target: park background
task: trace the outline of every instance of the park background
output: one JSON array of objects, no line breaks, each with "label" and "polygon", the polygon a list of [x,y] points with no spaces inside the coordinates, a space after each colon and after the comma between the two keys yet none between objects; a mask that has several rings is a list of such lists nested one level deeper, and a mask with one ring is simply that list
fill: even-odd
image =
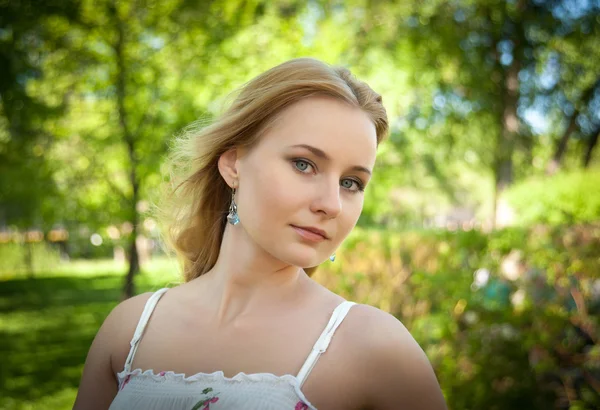
[{"label": "park background", "polygon": [[66,409],[72,406],[88,347],[105,316],[122,298],[180,282],[177,261],[163,251],[152,205],[167,178],[164,161],[173,138],[194,120],[211,121],[232,99],[231,91],[268,68],[295,57],[310,56],[347,67],[381,93],[392,125],[389,139],[380,146],[374,179],[367,190],[364,210],[357,227],[338,252],[336,262],[324,264],[313,277],[348,299],[377,306],[402,320],[429,356],[450,409],[600,409],[600,355],[598,321],[600,307],[600,172],[597,145],[600,128],[600,2],[596,0],[421,0],[417,1],[337,0],[126,0],[0,0],[0,409]]}]

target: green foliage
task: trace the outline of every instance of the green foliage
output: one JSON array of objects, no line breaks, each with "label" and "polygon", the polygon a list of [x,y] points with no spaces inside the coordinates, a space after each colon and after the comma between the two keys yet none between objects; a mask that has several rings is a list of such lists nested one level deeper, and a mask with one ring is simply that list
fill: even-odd
[{"label": "green foliage", "polygon": [[527,225],[538,223],[556,225],[600,221],[600,168],[583,171],[575,171],[559,174],[549,178],[537,178],[519,183],[512,187],[507,194],[507,199],[514,208],[516,223]]},{"label": "green foliage", "polygon": [[[350,1],[340,5],[329,2],[212,0],[198,2],[175,0],[147,3],[84,0],[60,3],[10,2],[1,6],[0,33],[2,67],[0,119],[0,225],[44,226],[84,223],[94,230],[133,219],[136,202],[152,200],[162,180],[161,165],[171,137],[193,120],[215,116],[230,98],[229,93],[255,75],[289,58],[309,55],[346,66],[382,94],[393,127],[389,140],[380,147],[376,172],[367,192],[361,225],[396,228],[416,225],[458,207],[474,208],[480,220],[489,218],[493,205],[498,141],[503,135],[502,113],[508,104],[505,98],[509,68],[518,67],[518,129],[512,154],[515,180],[541,172],[552,156],[553,147],[573,106],[582,112],[581,129],[597,123],[590,101],[579,101],[597,79],[593,57],[599,54],[598,10],[592,5],[565,7],[563,2],[437,1],[423,3]],[[533,109],[548,122],[547,132],[541,134],[525,117]],[[135,197],[132,172],[140,190]],[[564,165],[573,167],[571,158]]]},{"label": "green foliage", "polygon": [[58,194],[53,176],[54,169],[42,156],[52,143],[52,134],[49,130],[49,120],[59,118],[64,112],[64,102],[55,95],[52,102],[30,90],[31,81],[44,78],[44,65],[49,56],[64,53],[64,48],[60,41],[60,30],[49,25],[50,21],[73,20],[77,14],[77,5],[74,1],[52,2],[41,2],[26,0],[17,2],[3,2],[0,7],[0,224],[9,224],[25,227],[36,225],[42,227],[45,221],[53,221],[58,217],[50,203]]}]

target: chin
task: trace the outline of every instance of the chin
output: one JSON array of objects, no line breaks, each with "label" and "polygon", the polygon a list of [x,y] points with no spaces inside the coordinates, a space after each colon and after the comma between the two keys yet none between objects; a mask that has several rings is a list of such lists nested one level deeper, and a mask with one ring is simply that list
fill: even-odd
[{"label": "chin", "polygon": [[291,250],[282,254],[280,259],[285,262],[291,265],[297,266],[303,268],[307,268],[317,266],[322,263],[322,256],[317,254],[314,250],[312,252],[305,249],[301,251],[295,250],[297,251]]}]

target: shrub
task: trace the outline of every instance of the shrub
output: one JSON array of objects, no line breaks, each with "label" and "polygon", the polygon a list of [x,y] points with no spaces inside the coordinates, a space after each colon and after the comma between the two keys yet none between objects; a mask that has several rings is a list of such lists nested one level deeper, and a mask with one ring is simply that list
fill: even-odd
[{"label": "shrub", "polygon": [[600,221],[600,168],[595,169],[583,170],[566,173],[561,173],[549,178],[533,179],[515,185],[506,193],[506,199],[514,208],[517,223],[521,225],[529,225],[538,223],[554,225],[584,223]]}]

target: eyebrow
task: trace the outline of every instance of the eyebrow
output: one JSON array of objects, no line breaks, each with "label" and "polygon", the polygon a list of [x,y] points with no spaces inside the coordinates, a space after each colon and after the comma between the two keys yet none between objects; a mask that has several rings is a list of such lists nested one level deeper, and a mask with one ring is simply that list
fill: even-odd
[{"label": "eyebrow", "polygon": [[[310,145],[304,144],[298,144],[291,147],[295,147],[302,148],[309,150],[310,151],[316,156],[323,159],[328,161],[331,159],[325,152],[320,149]],[[373,173],[367,168],[362,166],[356,165],[350,168],[352,169],[352,170],[364,172],[370,175]]]}]

